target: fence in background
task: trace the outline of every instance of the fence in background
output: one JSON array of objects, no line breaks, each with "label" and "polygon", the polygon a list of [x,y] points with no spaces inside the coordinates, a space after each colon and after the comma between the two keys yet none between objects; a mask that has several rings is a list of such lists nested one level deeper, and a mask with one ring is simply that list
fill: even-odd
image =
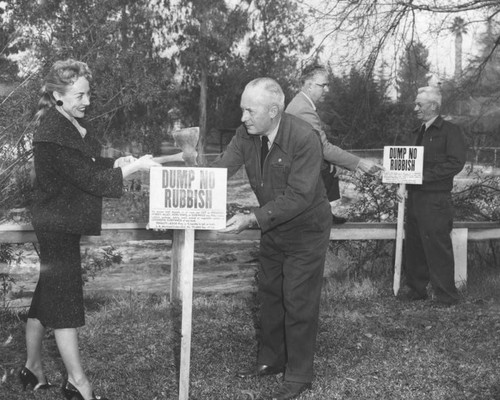
[{"label": "fence in background", "polygon": [[[467,245],[468,241],[496,240],[500,239],[500,222],[464,222],[456,221],[454,225],[452,235],[455,259],[455,278],[458,285],[463,285],[467,279]],[[103,224],[102,236],[90,236],[82,237],[82,242],[97,244],[103,241],[110,241],[124,242],[130,240],[174,240],[173,230],[169,230],[160,232],[147,229],[147,223],[117,223],[117,224]],[[396,240],[396,223],[373,222],[372,223],[349,222],[341,225],[334,225],[331,230],[330,239],[334,241],[349,240]],[[30,224],[20,225],[6,225],[0,225],[0,243],[18,243],[37,242],[36,236]],[[237,234],[222,233],[215,231],[195,231],[195,240],[210,241],[260,240],[260,229],[250,229]]]}]

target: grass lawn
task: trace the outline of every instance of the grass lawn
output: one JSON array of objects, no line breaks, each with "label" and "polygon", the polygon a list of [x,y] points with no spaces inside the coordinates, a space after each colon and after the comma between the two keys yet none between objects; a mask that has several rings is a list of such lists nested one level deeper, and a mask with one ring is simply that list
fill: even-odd
[{"label": "grass lawn", "polygon": [[[461,304],[447,308],[436,308],[428,301],[409,303],[398,301],[392,295],[390,278],[384,278],[377,281],[349,279],[341,282],[332,278],[325,278],[320,326],[315,366],[316,377],[311,391],[302,395],[301,399],[405,400],[409,399],[500,400],[500,281],[497,268],[471,276]],[[105,394],[112,400],[177,399],[178,381],[180,316],[179,307],[169,304],[165,296],[130,294],[86,297],[87,325],[80,330],[80,344],[84,364],[98,394]],[[264,399],[278,384],[276,377],[244,380],[234,377],[235,371],[254,363],[256,350],[257,309],[254,292],[228,295],[194,295],[190,399]],[[25,359],[24,327],[23,316],[2,310],[0,316],[0,400],[48,400],[63,398],[58,388],[48,392],[23,392],[16,376]],[[62,381],[64,369],[56,348],[53,334],[49,330],[45,343],[45,368],[48,378],[59,386]]]}]

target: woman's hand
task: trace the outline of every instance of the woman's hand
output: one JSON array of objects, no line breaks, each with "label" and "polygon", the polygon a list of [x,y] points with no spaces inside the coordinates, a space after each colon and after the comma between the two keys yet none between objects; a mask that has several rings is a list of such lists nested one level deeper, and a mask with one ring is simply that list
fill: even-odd
[{"label": "woman's hand", "polygon": [[136,159],[134,156],[130,155],[129,156],[121,157],[115,160],[114,164],[114,168],[118,168],[123,166],[126,165],[133,163]]},{"label": "woman's hand", "polygon": [[131,164],[136,166],[138,171],[148,171],[151,167],[160,166],[162,165],[160,164],[154,160],[152,155],[144,155],[133,162],[135,163]]},{"label": "woman's hand", "polygon": [[155,157],[154,156],[153,160],[161,164],[169,162],[182,162],[183,160],[183,153],[181,152],[176,154],[170,155],[166,155]]},{"label": "woman's hand", "polygon": [[125,178],[134,173],[140,171],[149,171],[150,167],[161,166],[158,162],[154,161],[152,155],[145,155],[135,160],[131,163],[126,165],[121,166],[123,177]]}]

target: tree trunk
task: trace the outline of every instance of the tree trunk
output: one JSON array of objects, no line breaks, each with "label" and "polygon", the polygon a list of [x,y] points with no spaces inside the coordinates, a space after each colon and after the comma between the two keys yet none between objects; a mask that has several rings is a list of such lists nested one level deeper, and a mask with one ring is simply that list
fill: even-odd
[{"label": "tree trunk", "polygon": [[455,69],[454,73],[455,81],[458,81],[457,82],[461,79],[462,75],[462,36],[461,32],[457,32],[455,39]]},{"label": "tree trunk", "polygon": [[208,71],[208,60],[206,55],[205,40],[207,36],[207,28],[206,21],[202,18],[200,29],[201,42],[200,57],[201,62],[200,85],[199,114],[199,139],[197,148],[198,154],[198,164],[202,166],[206,166],[205,148],[206,136],[207,106]]}]

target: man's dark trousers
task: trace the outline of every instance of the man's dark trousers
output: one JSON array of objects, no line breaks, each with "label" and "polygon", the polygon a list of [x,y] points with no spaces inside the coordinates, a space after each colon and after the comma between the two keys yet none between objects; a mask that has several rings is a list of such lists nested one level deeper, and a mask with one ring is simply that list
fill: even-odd
[{"label": "man's dark trousers", "polygon": [[286,366],[285,380],[308,383],[313,380],[313,360],[318,327],[319,309],[326,251],[328,247],[331,223],[330,218],[325,218],[322,229],[305,226],[283,232],[275,229],[262,235],[260,245],[261,267],[259,271],[259,292],[261,309],[260,319],[261,325],[257,363],[279,367]]},{"label": "man's dark trousers", "polygon": [[434,191],[408,190],[407,219],[405,233],[405,269],[408,287],[420,295],[425,296],[427,283],[431,282],[438,301],[449,301],[458,300],[458,293],[454,281],[454,259],[451,235],[453,223],[453,211],[450,191]]}]

